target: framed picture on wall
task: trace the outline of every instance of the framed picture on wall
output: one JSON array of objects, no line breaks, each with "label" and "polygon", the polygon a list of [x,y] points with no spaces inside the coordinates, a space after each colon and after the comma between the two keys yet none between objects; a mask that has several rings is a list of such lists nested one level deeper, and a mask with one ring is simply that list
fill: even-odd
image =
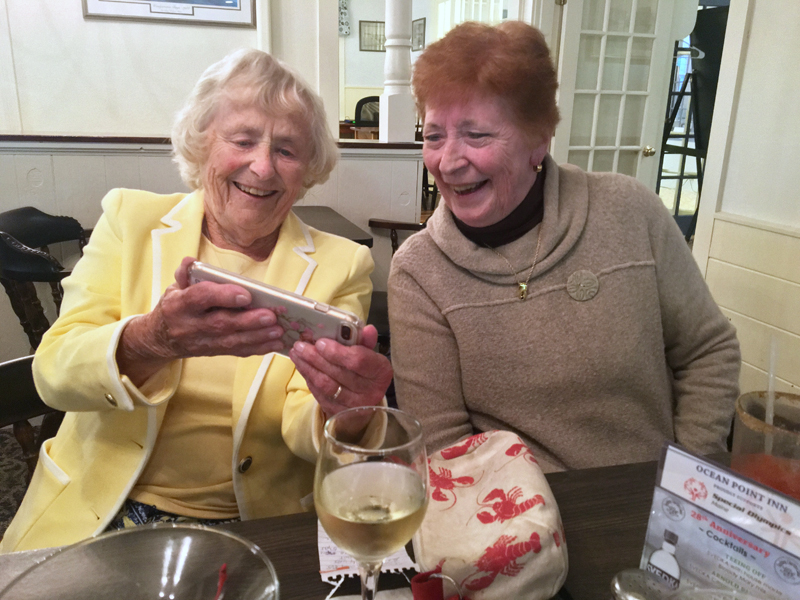
[{"label": "framed picture on wall", "polygon": [[419,51],[425,48],[425,40],[426,18],[421,18],[416,20],[412,21],[412,35],[411,40],[412,44],[411,51]]},{"label": "framed picture on wall", "polygon": [[385,22],[379,21],[359,21],[359,50],[371,52],[385,52]]},{"label": "framed picture on wall", "polygon": [[95,19],[127,19],[141,21],[169,22],[200,25],[218,25],[253,28],[256,26],[255,5],[256,0],[82,0],[84,18]]}]

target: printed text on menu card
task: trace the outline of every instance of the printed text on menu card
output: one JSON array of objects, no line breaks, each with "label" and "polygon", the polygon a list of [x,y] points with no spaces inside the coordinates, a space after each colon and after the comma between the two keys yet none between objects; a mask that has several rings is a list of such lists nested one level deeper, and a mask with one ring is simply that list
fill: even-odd
[{"label": "printed text on menu card", "polygon": [[663,454],[660,476],[656,486],[641,567],[657,575],[673,588],[730,589],[748,593],[755,597],[773,600],[795,600],[800,597],[800,505],[787,496],[749,480],[724,467],[696,456],[670,443]]}]

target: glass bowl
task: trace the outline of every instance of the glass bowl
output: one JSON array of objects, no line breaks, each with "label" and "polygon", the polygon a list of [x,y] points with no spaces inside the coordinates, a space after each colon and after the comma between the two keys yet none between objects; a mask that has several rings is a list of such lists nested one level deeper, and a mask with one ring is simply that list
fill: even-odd
[{"label": "glass bowl", "polygon": [[192,524],[157,524],[107,533],[63,548],[18,576],[0,594],[0,600],[87,600],[111,600],[278,600],[278,580],[273,566],[266,556],[256,545],[230,532]]}]

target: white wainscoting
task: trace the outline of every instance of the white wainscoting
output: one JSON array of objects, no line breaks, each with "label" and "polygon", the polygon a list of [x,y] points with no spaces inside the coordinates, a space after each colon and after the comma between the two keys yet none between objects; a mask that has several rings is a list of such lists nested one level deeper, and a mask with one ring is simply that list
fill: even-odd
[{"label": "white wainscoting", "polygon": [[[0,141],[0,212],[23,206],[33,206],[47,213],[75,217],[86,228],[94,227],[101,214],[100,202],[108,190],[117,187],[143,189],[159,193],[187,191],[171,158],[171,145],[158,143],[64,142],[16,142]],[[329,206],[375,237],[372,251],[376,266],[372,279],[376,290],[385,291],[391,257],[391,247],[387,231],[369,231],[368,220],[372,218],[410,221],[419,220],[422,178],[421,145],[393,145],[361,144],[342,143],[341,159],[327,182],[310,190],[298,204]],[[28,354],[29,345],[4,292],[0,297],[0,361]],[[76,244],[53,249],[53,253],[66,264],[76,260]],[[46,314],[52,320],[54,313],[47,286],[42,286],[39,296],[45,303]]]},{"label": "white wainscoting", "polygon": [[742,351],[742,371],[740,382],[742,392],[767,389],[771,344],[777,344],[775,371],[777,390],[800,394],[800,230],[785,228],[743,217],[718,213],[714,222],[706,274],[706,280],[715,299],[736,328]]}]

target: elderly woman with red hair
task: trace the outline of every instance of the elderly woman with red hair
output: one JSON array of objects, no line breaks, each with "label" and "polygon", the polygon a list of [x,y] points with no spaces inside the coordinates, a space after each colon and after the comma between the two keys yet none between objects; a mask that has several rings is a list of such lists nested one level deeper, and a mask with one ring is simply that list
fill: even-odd
[{"label": "elderly woman with red hair", "polygon": [[422,420],[430,449],[438,449],[476,432],[502,428],[520,434],[547,471],[657,459],[664,441],[676,441],[701,454],[724,450],[737,395],[740,354],[734,329],[716,305],[678,228],[658,197],[634,179],[613,173],[586,173],[571,165],[557,165],[547,153],[558,119],[556,74],[541,32],[517,21],[494,27],[466,22],[426,49],[416,63],[413,80],[418,110],[424,121],[423,159],[436,181],[443,200],[423,231],[408,239],[394,257],[388,286],[393,362],[399,406]]}]

